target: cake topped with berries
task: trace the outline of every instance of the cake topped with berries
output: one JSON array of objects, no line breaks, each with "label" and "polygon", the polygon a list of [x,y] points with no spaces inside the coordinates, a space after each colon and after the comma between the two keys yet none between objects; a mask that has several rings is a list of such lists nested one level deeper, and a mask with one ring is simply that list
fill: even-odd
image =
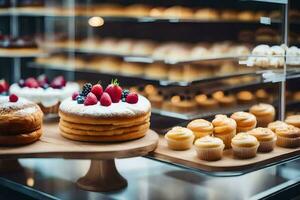
[{"label": "cake topped with berries", "polygon": [[42,133],[42,129],[43,113],[37,104],[23,98],[19,98],[16,94],[12,94],[9,96],[0,96],[0,144],[1,146],[6,145],[4,146],[13,145],[21,145],[31,143],[39,139]]},{"label": "cake topped with berries", "polygon": [[121,88],[116,79],[104,89],[100,83],[94,85],[87,83],[84,85],[80,93],[76,92],[69,98],[62,102],[59,109],[60,121],[59,128],[60,126],[61,134],[65,137],[74,140],[96,142],[123,141],[126,140],[136,139],[144,136],[149,128],[150,122],[151,104],[145,97]]},{"label": "cake topped with berries", "polygon": [[73,93],[79,90],[79,84],[72,82],[66,82],[63,76],[59,76],[55,77],[51,82],[46,75],[40,75],[37,79],[32,77],[28,78],[25,80],[21,79],[19,82],[14,84],[10,86],[9,92],[30,100],[38,104],[41,108],[45,114],[52,113],[57,113],[59,104]]}]

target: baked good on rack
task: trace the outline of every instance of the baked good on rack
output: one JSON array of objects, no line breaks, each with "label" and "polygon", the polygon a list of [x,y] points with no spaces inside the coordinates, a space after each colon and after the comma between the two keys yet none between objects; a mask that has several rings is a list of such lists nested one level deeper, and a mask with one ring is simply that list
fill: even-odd
[{"label": "baked good on rack", "polygon": [[193,17],[193,10],[189,8],[180,6],[171,6],[173,7],[166,8],[163,13],[163,17],[166,18],[171,18],[188,19],[192,19]]},{"label": "baked good on rack", "polygon": [[291,115],[289,116],[285,119],[285,121],[286,123],[294,126],[300,128],[300,115]]},{"label": "baked good on rack", "polygon": [[189,129],[192,130],[195,136],[195,140],[196,139],[206,136],[214,134],[213,133],[213,127],[212,123],[206,120],[202,119],[196,119],[192,121],[187,125],[188,130]]},{"label": "baked good on rack", "polygon": [[63,137],[73,140],[91,142],[112,142],[132,140],[145,136],[149,128],[150,124],[151,105],[149,101],[143,96],[122,89],[115,79],[104,91],[100,84],[93,85],[89,83],[85,84],[80,94],[76,94],[62,102],[59,108],[60,121],[59,124],[60,132]]},{"label": "baked good on rack", "polygon": [[239,92],[238,92],[236,96],[239,103],[244,104],[249,104],[254,102],[255,100],[255,98],[253,94],[251,93],[253,92],[247,91],[241,91]]},{"label": "baked good on rack", "polygon": [[96,67],[102,72],[107,73],[115,73],[120,71],[120,67],[121,63],[119,59],[111,57],[104,57],[106,58],[102,58],[93,60],[91,64]]},{"label": "baked good on rack", "polygon": [[214,127],[214,136],[219,138],[222,139],[225,145],[225,148],[231,148],[231,139],[235,136],[237,124],[236,124],[235,120],[232,119],[227,117],[226,115],[222,115],[218,114],[220,115],[216,115],[212,123]]},{"label": "baked good on rack", "polygon": [[240,11],[237,16],[238,19],[242,21],[253,21],[255,17],[255,14],[251,11]]},{"label": "baked good on rack", "polygon": [[256,117],[252,114],[247,112],[239,111],[240,112],[236,112],[231,115],[231,118],[235,120],[237,125],[237,133],[242,132],[246,132],[255,128],[257,123]]},{"label": "baked good on rack", "polygon": [[134,42],[132,47],[131,54],[134,55],[147,56],[151,56],[156,46],[156,44],[154,42],[146,40],[142,40]]},{"label": "baked good on rack", "polygon": [[232,140],[231,144],[233,151],[234,156],[238,158],[243,159],[252,158],[256,156],[257,150],[259,146],[259,143],[257,139],[253,136],[247,133],[242,132],[242,133],[237,134]]},{"label": "baked good on rack", "polygon": [[165,9],[167,8],[164,7],[155,7],[151,9],[149,15],[151,17],[159,18],[162,17],[163,14]]},{"label": "baked good on rack", "polygon": [[198,158],[202,159],[200,160],[213,161],[220,160],[222,157],[224,146],[225,146],[222,140],[216,137],[209,136],[205,136],[196,140],[194,145],[197,153]]},{"label": "baked good on rack", "polygon": [[277,137],[273,131],[272,130],[268,128],[263,128],[259,127],[254,129],[253,129],[247,132],[247,133],[256,137],[259,142],[258,152],[269,152],[273,150],[277,139]]},{"label": "baked good on rack", "polygon": [[217,10],[209,8],[203,8],[196,10],[196,11],[194,15],[194,18],[202,20],[218,20],[219,18],[219,14]]},{"label": "baked good on rack", "polygon": [[90,13],[91,11],[92,15],[107,16],[123,16],[124,10],[123,6],[117,5],[118,4],[114,4],[104,3],[106,4],[101,4],[97,6],[98,5],[92,5]]},{"label": "baked good on rack", "polygon": [[272,97],[270,94],[269,95],[265,89],[260,89],[256,91],[255,94],[256,98],[258,102],[266,102],[266,103],[270,101]]},{"label": "baked good on rack", "polygon": [[197,107],[197,103],[188,95],[174,95],[176,96],[172,96],[170,100],[171,102],[172,110],[176,112],[189,112],[194,111]]},{"label": "baked good on rack", "polygon": [[223,20],[228,20],[228,21],[232,20],[236,20],[237,19],[237,15],[238,13],[234,10],[223,10],[220,14],[220,18]]},{"label": "baked good on rack", "polygon": [[196,95],[195,100],[197,102],[198,106],[204,109],[213,109],[218,107],[218,103],[215,99],[210,96],[212,95],[198,94],[200,95]]},{"label": "baked good on rack", "polygon": [[146,66],[145,67],[145,76],[152,78],[162,79],[166,79],[168,76],[168,69],[169,69],[167,65],[156,63],[152,63],[154,64],[150,64]]},{"label": "baked good on rack", "polygon": [[5,146],[18,145],[22,145],[31,143],[39,139],[42,134],[42,128],[43,114],[38,105],[34,103],[23,98],[19,98],[14,93],[9,96],[0,96],[0,145]]},{"label": "baked good on rack", "polygon": [[132,46],[133,48],[134,41],[130,39],[122,39],[118,41],[114,49],[114,53],[120,54],[122,55],[126,55],[130,54],[131,50],[132,52]]},{"label": "baked good on rack", "polygon": [[120,72],[123,74],[128,75],[132,75],[136,76],[143,75],[144,73],[145,66],[141,65],[143,64],[137,63],[123,62],[120,67]]},{"label": "baked good on rack", "polygon": [[149,96],[148,98],[151,103],[152,107],[157,108],[162,108],[163,103],[164,99],[163,94],[162,96],[161,92],[157,92],[159,93]]},{"label": "baked good on rack", "polygon": [[236,104],[236,97],[235,99],[234,95],[226,94],[226,92],[219,91],[212,93],[212,97],[221,105],[219,106],[223,106],[227,107],[232,106]]},{"label": "baked good on rack", "polygon": [[177,126],[175,127],[174,127],[165,134],[165,138],[168,144],[168,147],[173,150],[186,150],[191,148],[193,144],[194,139],[194,135],[192,131],[190,129],[178,126]]},{"label": "baked good on rack", "polygon": [[276,131],[277,128],[286,127],[288,126],[288,124],[282,121],[277,120],[277,121],[272,122],[268,124],[267,128],[271,129],[273,132],[277,132]]},{"label": "baked good on rack", "polygon": [[260,104],[254,105],[250,108],[249,112],[256,116],[257,122],[257,126],[262,127],[267,127],[269,123],[273,122],[275,119],[275,109],[272,105],[263,103],[258,103]]},{"label": "baked good on rack", "polygon": [[72,93],[79,91],[79,85],[74,82],[66,82],[63,76],[57,76],[51,81],[44,75],[40,75],[37,79],[30,77],[25,80],[21,79],[18,83],[11,84],[9,91],[11,94],[15,94],[21,97],[25,98],[38,104],[43,112],[46,114],[57,114],[59,105],[63,100],[72,95]]},{"label": "baked good on rack", "polygon": [[183,68],[179,66],[173,66],[169,68],[168,75],[168,79],[172,81],[182,81],[183,79]]},{"label": "baked good on rack", "polygon": [[284,126],[277,128],[276,128],[275,132],[277,136],[277,140],[276,144],[281,147],[291,148],[298,147],[300,146],[300,129],[292,125],[287,125],[289,126]]},{"label": "baked good on rack", "polygon": [[149,15],[151,8],[152,7],[142,4],[132,4],[134,5],[130,5],[126,7],[125,8],[125,9],[123,13],[124,14],[128,16],[138,17],[142,17],[149,16]]}]

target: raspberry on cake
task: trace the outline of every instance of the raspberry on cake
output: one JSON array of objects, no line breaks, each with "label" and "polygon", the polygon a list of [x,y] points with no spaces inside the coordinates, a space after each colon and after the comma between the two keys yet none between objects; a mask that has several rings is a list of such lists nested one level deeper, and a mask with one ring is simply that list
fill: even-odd
[{"label": "raspberry on cake", "polygon": [[0,145],[4,146],[17,145],[22,145],[31,143],[39,139],[42,133],[42,129],[43,113],[38,105],[23,98],[20,98],[16,95],[13,94],[8,97],[4,96],[0,97]]},{"label": "raspberry on cake", "polygon": [[66,138],[79,141],[96,142],[109,142],[124,141],[136,139],[143,137],[148,131],[150,124],[151,106],[149,101],[144,97],[135,93],[131,93],[127,90],[123,91],[117,82],[113,80],[113,83],[108,86],[103,93],[99,90],[103,87],[99,84],[93,86],[89,83],[86,83],[83,87],[83,89],[76,98],[68,98],[62,102],[59,108],[59,113],[60,119],[59,126],[61,135]]},{"label": "raspberry on cake", "polygon": [[11,94],[16,94],[17,96],[25,98],[38,104],[44,113],[45,114],[57,114],[59,105],[63,100],[70,96],[75,92],[79,90],[79,85],[74,82],[66,82],[63,76],[59,76],[55,77],[51,82],[46,75],[40,75],[37,79],[33,77],[30,77],[25,80],[21,79],[18,83],[15,83],[10,86],[9,90]]}]

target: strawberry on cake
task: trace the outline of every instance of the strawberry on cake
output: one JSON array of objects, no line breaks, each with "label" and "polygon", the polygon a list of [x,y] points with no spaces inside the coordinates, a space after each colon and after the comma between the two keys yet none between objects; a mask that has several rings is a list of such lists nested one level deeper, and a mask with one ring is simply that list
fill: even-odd
[{"label": "strawberry on cake", "polygon": [[41,108],[44,114],[57,114],[59,105],[63,100],[72,95],[75,91],[79,91],[79,85],[74,82],[66,82],[63,76],[57,76],[51,81],[44,75],[40,75],[37,79],[30,77],[25,80],[21,79],[18,83],[16,83],[10,86],[9,92],[32,101],[38,104]]},{"label": "strawberry on cake", "polygon": [[103,88],[100,84],[93,85],[87,82],[80,93],[74,93],[70,98],[63,101],[59,108],[59,113],[60,119],[59,126],[61,135],[72,140],[94,142],[111,142],[132,140],[143,137],[149,129],[150,123],[151,106],[149,101],[144,97],[135,93],[132,93],[127,90],[122,90],[117,81],[118,80],[113,80],[111,84],[107,86],[104,91]]},{"label": "strawberry on cake", "polygon": [[6,96],[8,94],[9,84],[3,79],[1,79],[0,82],[0,96]]}]

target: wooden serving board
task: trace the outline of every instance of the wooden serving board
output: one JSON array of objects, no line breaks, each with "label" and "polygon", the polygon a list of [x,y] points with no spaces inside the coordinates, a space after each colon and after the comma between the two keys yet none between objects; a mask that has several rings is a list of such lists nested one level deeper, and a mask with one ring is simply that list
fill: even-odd
[{"label": "wooden serving board", "polygon": [[158,136],[153,130],[149,130],[145,137],[139,139],[125,142],[111,143],[96,143],[78,142],[66,139],[59,134],[58,123],[46,123],[43,127],[43,134],[39,141],[29,145],[16,147],[0,147],[0,158],[10,159],[23,158],[50,158],[48,157],[56,158],[79,159],[109,159],[130,157],[141,156],[145,155],[154,150],[157,145],[158,141]]},{"label": "wooden serving board", "polygon": [[160,137],[158,146],[153,153],[153,155],[155,158],[170,162],[205,171],[210,172],[233,172],[237,171],[248,170],[253,167],[262,167],[266,165],[296,156],[300,155],[300,148],[296,148],[290,149],[276,146],[272,152],[266,153],[257,153],[256,157],[249,159],[239,159],[234,157],[231,150],[226,150],[223,152],[223,156],[221,160],[215,161],[204,161],[198,158],[194,147],[188,150],[182,151],[178,151],[172,150],[167,147],[167,142],[162,135]]}]

